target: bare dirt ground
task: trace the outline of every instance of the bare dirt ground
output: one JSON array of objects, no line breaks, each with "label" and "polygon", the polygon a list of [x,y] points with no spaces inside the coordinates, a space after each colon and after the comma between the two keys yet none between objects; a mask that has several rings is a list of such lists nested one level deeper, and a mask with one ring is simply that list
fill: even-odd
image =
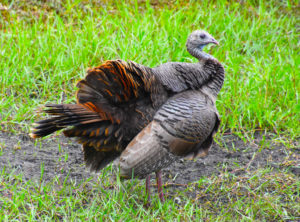
[{"label": "bare dirt ground", "polygon": [[[300,154],[299,141],[294,142],[294,149],[286,148],[282,143],[277,143],[268,135],[261,135],[257,134],[255,140],[250,143],[245,143],[236,136],[230,135],[224,135],[219,145],[215,143],[209,152],[208,156],[200,158],[195,161],[181,160],[173,164],[169,167],[163,170],[163,174],[164,182],[170,185],[168,189],[172,189],[172,184],[187,184],[198,180],[200,176],[216,175],[224,171],[225,167],[227,171],[239,176],[246,170],[255,170],[259,168],[270,167],[277,169],[285,169],[300,177]],[[63,137],[57,136],[38,141],[33,141],[27,134],[16,135],[0,132],[0,171],[5,168],[6,172],[11,172],[15,174],[23,174],[24,180],[39,180],[42,167],[44,172],[43,177],[43,181],[49,181],[56,176],[62,179],[67,178],[73,181],[80,181],[92,177],[97,178],[97,173],[90,172],[85,166],[83,160],[83,156],[81,152],[81,147],[74,141]],[[263,144],[267,145],[265,148]]]}]

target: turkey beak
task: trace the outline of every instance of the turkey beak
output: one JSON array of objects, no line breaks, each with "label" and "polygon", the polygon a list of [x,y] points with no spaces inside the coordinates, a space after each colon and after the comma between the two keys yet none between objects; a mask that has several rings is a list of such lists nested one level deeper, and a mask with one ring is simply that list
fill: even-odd
[{"label": "turkey beak", "polygon": [[212,37],[210,43],[212,43],[216,45],[220,45],[218,44],[220,43],[213,38]]}]

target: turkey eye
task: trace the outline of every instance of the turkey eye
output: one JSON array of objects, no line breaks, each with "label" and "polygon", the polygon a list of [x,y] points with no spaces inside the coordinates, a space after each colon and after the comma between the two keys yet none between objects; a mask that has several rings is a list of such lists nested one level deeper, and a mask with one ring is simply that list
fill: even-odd
[{"label": "turkey eye", "polygon": [[201,34],[200,37],[202,39],[206,38],[205,37],[205,34]]}]

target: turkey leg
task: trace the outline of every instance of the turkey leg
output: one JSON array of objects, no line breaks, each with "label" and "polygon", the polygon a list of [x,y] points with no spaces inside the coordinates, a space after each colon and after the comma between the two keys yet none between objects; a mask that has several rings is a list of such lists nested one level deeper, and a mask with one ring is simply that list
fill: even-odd
[{"label": "turkey leg", "polygon": [[161,180],[162,174],[160,170],[156,172],[157,187],[158,191],[159,197],[162,203],[164,202],[164,196],[162,186],[162,178]]},{"label": "turkey leg", "polygon": [[150,176],[149,174],[146,178],[146,190],[147,200],[147,204],[150,204],[151,200],[150,195]]}]

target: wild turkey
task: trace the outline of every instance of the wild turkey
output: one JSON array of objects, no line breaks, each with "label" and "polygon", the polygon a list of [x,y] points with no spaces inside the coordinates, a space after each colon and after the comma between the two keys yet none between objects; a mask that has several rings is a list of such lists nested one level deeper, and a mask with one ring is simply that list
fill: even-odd
[{"label": "wild turkey", "polygon": [[53,117],[37,122],[30,136],[34,138],[44,137],[58,130],[64,129],[64,135],[68,137],[76,137],[79,143],[83,145],[84,158],[87,166],[96,171],[100,170],[119,156],[120,173],[122,177],[129,178],[133,177],[146,178],[146,190],[150,200],[150,174],[156,171],[158,190],[160,199],[164,201],[161,180],[161,169],[167,166],[180,157],[196,157],[202,153],[207,153],[213,141],[213,136],[217,130],[220,122],[215,103],[216,98],[223,84],[224,78],[224,68],[216,59],[202,51],[203,47],[210,43],[217,44],[219,43],[206,31],[196,30],[189,35],[186,45],[188,52],[200,61],[196,63],[189,63],[169,62],[154,68],[149,68],[131,61],[125,62],[121,60],[107,61],[103,64],[88,71],[86,77],[77,84],[77,104],[62,104],[46,105],[44,111]]}]

